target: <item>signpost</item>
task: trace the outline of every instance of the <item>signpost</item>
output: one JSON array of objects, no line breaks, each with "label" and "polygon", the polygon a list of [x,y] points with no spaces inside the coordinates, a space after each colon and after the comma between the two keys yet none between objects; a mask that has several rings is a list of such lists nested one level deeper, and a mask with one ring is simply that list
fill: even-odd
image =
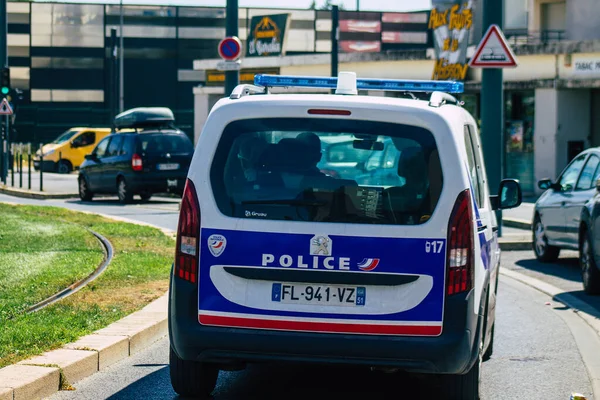
[{"label": "signpost", "polygon": [[0,115],[7,115],[5,116],[13,115],[13,110],[11,106],[6,98],[3,98],[2,102],[0,104]]},{"label": "signpost", "polygon": [[[226,0],[226,37],[234,37],[238,36],[239,26],[239,13],[238,0]],[[229,70],[225,72],[226,79],[225,82],[225,95],[228,97],[239,83],[239,70]]]},{"label": "signpost", "polygon": [[[504,13],[504,1],[492,0],[483,0],[483,27],[489,27],[478,47],[470,63],[471,67],[484,68],[482,74],[481,107],[481,131],[482,147],[489,181],[488,185],[492,193],[496,192],[503,177],[504,145],[504,106],[503,75],[502,68],[517,66],[516,60],[501,31]],[[497,210],[498,236],[502,236],[502,212]]]},{"label": "signpost", "polygon": [[237,59],[240,57],[242,49],[242,44],[240,39],[235,36],[230,36],[232,37],[227,37],[222,40],[221,41],[218,46],[218,52],[220,56],[224,61],[218,63],[216,68],[220,71],[239,71],[241,68],[241,61]]},{"label": "signpost", "polygon": [[230,36],[232,37],[227,37],[220,41],[218,48],[218,52],[221,58],[227,61],[234,61],[238,59],[241,54],[242,44],[240,39],[235,36]]},{"label": "signpost", "polygon": [[469,64],[471,67],[488,68],[514,68],[518,65],[515,57],[498,25],[491,25],[479,44]]}]

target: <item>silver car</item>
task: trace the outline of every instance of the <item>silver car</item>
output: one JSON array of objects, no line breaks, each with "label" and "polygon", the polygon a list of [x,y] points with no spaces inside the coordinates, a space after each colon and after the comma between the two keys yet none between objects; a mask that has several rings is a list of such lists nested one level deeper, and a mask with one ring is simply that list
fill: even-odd
[{"label": "silver car", "polygon": [[540,180],[537,185],[545,191],[535,204],[533,224],[533,249],[537,259],[543,262],[551,262],[557,259],[561,249],[579,250],[580,244],[581,214],[585,204],[596,194],[596,182],[600,176],[600,148],[591,148],[577,155],[564,170],[555,182],[549,179]]}]

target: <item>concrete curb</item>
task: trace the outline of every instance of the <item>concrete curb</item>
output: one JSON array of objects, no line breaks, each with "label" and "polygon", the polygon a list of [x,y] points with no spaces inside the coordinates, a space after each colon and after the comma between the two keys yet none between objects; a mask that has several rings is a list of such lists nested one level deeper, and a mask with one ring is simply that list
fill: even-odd
[{"label": "concrete curb", "polygon": [[532,250],[532,244],[531,240],[507,240],[503,241],[500,237],[499,242],[500,249],[504,251],[515,251]]},{"label": "concrete curb", "polygon": [[[63,388],[67,387],[106,368],[111,365],[145,349],[168,334],[168,292],[139,310],[89,335],[79,338],[76,342],[67,344],[63,347],[0,369],[0,400],[17,400],[42,399],[53,395]],[[175,232],[171,230],[157,227],[153,225],[125,218],[109,216],[102,213],[84,212],[82,213],[98,215],[108,219],[157,228],[167,235],[174,236]]]},{"label": "concrete curb", "polygon": [[532,222],[527,220],[512,218],[503,218],[503,225],[507,227],[515,228],[519,229],[528,230],[530,231],[532,228]]},{"label": "concrete curb", "polygon": [[[537,279],[515,271],[500,268],[500,274],[513,279],[549,296],[555,301],[563,304],[574,312],[578,316],[594,331],[598,340],[600,340],[600,319],[594,316],[597,312],[591,305],[564,291],[550,284]],[[587,354],[581,354],[587,369],[595,398],[600,395],[600,363],[596,357],[591,357]],[[575,332],[572,332],[575,337]]]},{"label": "concrete curb", "polygon": [[4,194],[17,197],[24,198],[43,200],[56,199],[65,199],[78,198],[79,195],[76,193],[51,193],[37,192],[24,189],[8,187],[9,186],[0,186],[0,194]]},{"label": "concrete curb", "polygon": [[40,399],[48,397],[65,388],[87,377],[148,347],[168,334],[167,315],[168,294],[165,294],[140,310],[100,330],[81,338],[77,341],[66,345],[61,349],[54,350],[7,367],[0,369],[0,400]]}]

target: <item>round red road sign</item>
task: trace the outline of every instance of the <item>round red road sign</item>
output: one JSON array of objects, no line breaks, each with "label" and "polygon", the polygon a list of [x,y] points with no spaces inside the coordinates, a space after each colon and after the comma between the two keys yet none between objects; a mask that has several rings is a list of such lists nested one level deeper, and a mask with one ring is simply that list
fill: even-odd
[{"label": "round red road sign", "polygon": [[235,36],[230,36],[232,37],[227,37],[220,41],[218,48],[219,55],[226,61],[233,61],[240,57],[242,46],[241,40]]}]

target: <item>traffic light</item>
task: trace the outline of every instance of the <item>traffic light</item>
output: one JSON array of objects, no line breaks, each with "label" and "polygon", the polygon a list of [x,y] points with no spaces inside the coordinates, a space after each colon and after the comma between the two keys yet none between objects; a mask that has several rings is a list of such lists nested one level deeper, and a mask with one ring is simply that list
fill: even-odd
[{"label": "traffic light", "polygon": [[10,91],[10,68],[6,67],[2,69],[1,78],[1,87],[0,92],[1,90],[2,95],[7,95]]}]

